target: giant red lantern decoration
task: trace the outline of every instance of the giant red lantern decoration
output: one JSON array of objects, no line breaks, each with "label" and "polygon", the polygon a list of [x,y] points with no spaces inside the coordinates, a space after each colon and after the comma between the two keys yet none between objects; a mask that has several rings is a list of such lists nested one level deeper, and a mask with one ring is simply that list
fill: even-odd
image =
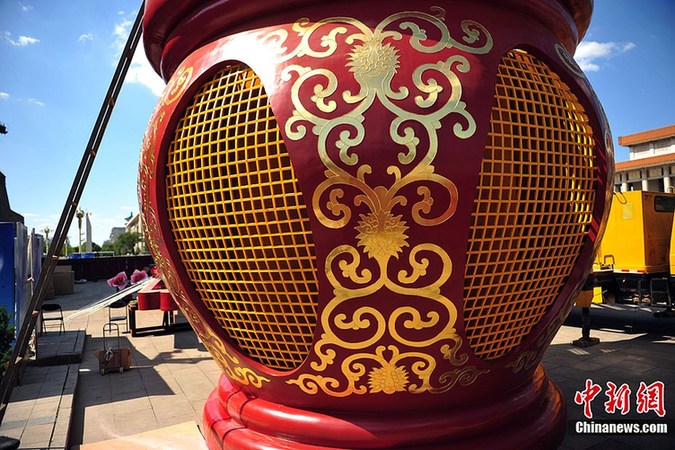
[{"label": "giant red lantern decoration", "polygon": [[589,24],[591,0],[430,1],[189,1],[147,0],[144,27],[146,51],[154,67],[169,81],[150,121],[141,156],[139,190],[148,241],[168,287],[224,373],[204,409],[205,437],[210,448],[262,449],[379,448],[519,448],[556,446],[564,434],[565,406],[560,393],[538,362],[568,312],[589,266],[607,202],[612,155],[608,124],[588,82],[570,55]]}]

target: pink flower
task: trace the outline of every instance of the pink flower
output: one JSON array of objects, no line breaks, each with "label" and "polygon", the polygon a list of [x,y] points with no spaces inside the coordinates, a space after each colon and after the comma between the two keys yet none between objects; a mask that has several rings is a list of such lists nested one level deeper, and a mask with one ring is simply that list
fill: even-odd
[{"label": "pink flower", "polygon": [[131,276],[131,284],[134,285],[147,279],[148,277],[147,273],[144,271],[138,270],[136,269]]},{"label": "pink flower", "polygon": [[106,282],[110,285],[108,286],[114,287],[119,289],[123,289],[127,285],[128,279],[126,273],[122,271]]}]

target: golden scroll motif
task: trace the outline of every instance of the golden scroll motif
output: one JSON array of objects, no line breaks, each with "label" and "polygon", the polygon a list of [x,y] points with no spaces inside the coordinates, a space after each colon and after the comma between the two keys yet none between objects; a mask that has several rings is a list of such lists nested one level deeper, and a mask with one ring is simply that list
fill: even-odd
[{"label": "golden scroll motif", "polygon": [[162,278],[177,304],[186,317],[197,334],[228,378],[241,384],[260,388],[263,383],[271,381],[249,368],[242,366],[238,358],[232,354],[222,341],[200,317],[182,289],[173,265],[162,250],[163,246],[158,217],[150,200],[150,186],[155,183],[156,165],[156,148],[158,137],[158,129],[162,124],[166,115],[165,107],[174,103],[184,94],[192,79],[193,67],[183,67],[178,70],[165,89],[163,96],[153,112],[143,139],[139,172],[138,194],[144,218],[142,222],[149,247]]},{"label": "golden scroll motif", "polygon": [[[446,392],[456,384],[471,385],[482,372],[472,366],[447,370],[446,360],[453,367],[464,366],[469,356],[458,353],[463,340],[456,332],[457,311],[453,302],[440,291],[452,274],[452,262],[446,251],[434,243],[419,243],[410,249],[407,219],[425,227],[434,227],[450,219],[458,206],[458,190],[453,182],[435,171],[434,163],[438,150],[438,133],[452,134],[461,140],[472,137],[477,126],[462,97],[461,75],[472,69],[465,53],[484,54],[492,49],[492,37],[482,25],[468,20],[461,22],[462,36],[456,41],[444,21],[445,10],[433,8],[434,15],[418,12],[403,12],[389,16],[372,29],[354,18],[336,17],[311,23],[306,18],[294,23],[292,40],[284,29],[262,36],[263,43],[274,48],[278,63],[289,60],[321,63],[320,67],[292,64],[283,69],[282,79],[291,84],[290,91],[293,114],[283,126],[288,139],[310,141],[308,133],[315,135],[318,155],[325,166],[325,178],[312,194],[312,208],[320,223],[330,229],[354,228],[354,241],[334,248],[325,260],[325,272],[334,294],[319,318],[323,331],[313,350],[318,359],[310,362],[311,371],[288,381],[309,394],[323,393],[341,398],[352,394]],[[383,146],[396,154],[397,164],[382,169],[367,163],[365,114],[374,106],[387,112],[390,141]],[[399,81],[400,53],[404,45],[421,56],[417,61],[428,59],[410,71],[410,79]],[[395,296],[409,304],[383,312],[370,305],[366,299],[374,294]],[[341,79],[321,61],[341,57],[353,79]],[[341,379],[323,375],[326,369],[340,363]],[[396,259],[397,264],[407,264],[407,269],[393,270],[390,263]],[[346,358],[336,361],[340,349],[352,352]],[[455,117],[451,131],[443,127]]]},{"label": "golden scroll motif", "polygon": [[585,75],[581,68],[578,65],[571,54],[567,50],[565,47],[559,44],[557,44],[554,46],[558,56],[565,66],[573,73],[581,78],[585,78]]},{"label": "golden scroll motif", "polygon": [[163,93],[163,105],[167,106],[175,102],[179,98],[180,98],[190,84],[194,69],[190,66],[185,67],[181,67],[171,78]]}]

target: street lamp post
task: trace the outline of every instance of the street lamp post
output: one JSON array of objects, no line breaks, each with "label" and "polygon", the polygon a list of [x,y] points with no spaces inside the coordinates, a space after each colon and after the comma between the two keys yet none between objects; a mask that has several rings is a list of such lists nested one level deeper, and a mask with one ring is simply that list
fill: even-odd
[{"label": "street lamp post", "polygon": [[81,252],[82,250],[82,220],[84,216],[85,212],[81,209],[76,210],[76,216],[78,220],[78,251]]},{"label": "street lamp post", "polygon": [[46,227],[42,230],[45,234],[45,238],[46,242],[45,247],[45,252],[47,253],[49,249],[49,234],[52,230],[48,227]]}]

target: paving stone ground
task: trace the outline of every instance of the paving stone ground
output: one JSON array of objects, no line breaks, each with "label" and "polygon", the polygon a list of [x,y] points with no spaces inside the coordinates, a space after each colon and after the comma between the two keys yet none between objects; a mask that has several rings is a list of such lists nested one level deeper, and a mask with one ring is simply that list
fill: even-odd
[{"label": "paving stone ground", "polygon": [[[0,434],[21,439],[21,448],[70,448],[189,422],[200,423],[202,408],[221,371],[190,329],[171,334],[131,337],[122,322],[119,342],[115,336],[107,341],[108,346],[130,348],[132,356],[131,368],[123,373],[114,372],[101,375],[95,352],[103,348],[103,325],[109,320],[106,308],[70,320],[69,316],[80,309],[112,294],[112,289],[103,281],[75,285],[75,294],[58,297],[47,302],[58,302],[65,312],[67,333],[49,331],[38,339],[38,356],[47,360],[24,368],[19,384],[13,390],[9,406],[0,429]],[[137,312],[138,327],[147,327],[162,324],[162,313],[158,311]],[[78,351],[81,361],[73,364],[58,364],[68,355]]]},{"label": "paving stone ground", "polygon": [[[133,337],[128,333],[121,333],[119,345],[132,349],[132,367],[123,373],[99,374],[99,361],[93,353],[103,348],[102,326],[108,321],[107,310],[103,309],[94,313],[66,320],[67,334],[51,333],[39,340],[39,356],[50,359],[48,365],[31,365],[24,368],[20,384],[14,388],[10,404],[0,427],[0,434],[21,439],[21,448],[132,448],[162,448],[163,431],[158,434],[152,430],[176,430],[180,434],[185,426],[200,424],[204,402],[216,384],[221,371],[191,330],[170,334]],[[554,339],[542,360],[546,371],[562,390],[568,413],[568,431],[560,450],[627,450],[632,449],[675,450],[675,318],[655,319],[648,308],[602,306],[592,307],[592,336],[600,338],[600,344],[586,348],[573,347],[569,342],[581,336],[579,310],[575,309]],[[606,389],[606,383],[627,384],[632,390],[633,400],[641,382],[648,384],[658,381],[664,382],[666,418],[659,418],[654,411],[638,414],[635,402],[627,415],[605,413],[602,393],[592,405],[595,420],[619,420],[650,423],[667,421],[670,434],[638,436],[577,434],[576,422],[585,420],[582,407],[574,402],[575,393],[582,390],[587,379]],[[113,293],[104,281],[76,285],[74,294],[50,300],[62,305],[67,318],[79,309]],[[138,326],[159,325],[162,319],[160,311],[144,311],[137,314]],[[195,432],[184,448],[201,449],[204,445]],[[79,352],[81,361],[62,357]],[[178,443],[173,439],[165,448]]]},{"label": "paving stone ground", "polygon": [[[567,403],[568,427],[561,449],[626,450],[635,449],[658,450],[675,450],[675,318],[655,318],[652,313],[660,309],[641,308],[625,305],[617,306],[595,305],[591,309],[591,336],[600,339],[600,344],[582,349],[569,344],[580,337],[580,310],[575,308],[545,354],[542,362],[548,373],[560,388]],[[666,435],[593,435],[576,433],[576,425],[578,421],[599,422],[608,421],[644,424],[666,423],[670,432]],[[659,381],[664,382],[664,406],[667,415],[661,419],[652,409],[645,413],[638,412],[637,395],[641,382],[649,385]],[[629,412],[624,416],[618,411],[610,414],[605,411],[607,381],[619,386],[626,384],[631,391]],[[574,403],[575,393],[583,390],[588,379],[601,387],[602,391],[591,404],[594,419],[588,420],[584,415],[583,406]]]}]

